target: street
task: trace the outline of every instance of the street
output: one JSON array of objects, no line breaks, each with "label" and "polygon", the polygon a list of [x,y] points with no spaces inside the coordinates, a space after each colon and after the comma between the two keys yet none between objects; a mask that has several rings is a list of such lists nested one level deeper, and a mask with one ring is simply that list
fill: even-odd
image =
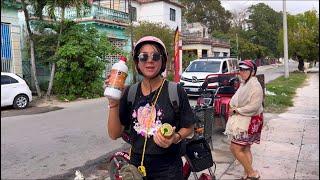
[{"label": "street", "polygon": [[64,109],[41,114],[16,116],[1,118],[1,164],[2,178],[7,179],[45,178],[54,175],[66,173],[69,169],[82,166],[88,161],[92,160],[120,147],[124,144],[122,140],[112,141],[107,135],[105,126],[107,113],[105,108],[107,107],[105,98],[90,100],[85,100],[80,102],[67,104],[62,108]]},{"label": "street", "polygon": [[[106,130],[107,102],[105,98],[99,98],[97,99],[66,103],[62,105],[63,109],[40,114],[13,116],[1,118],[1,164],[2,178],[7,179],[34,179],[51,177],[56,175],[68,173],[74,173],[76,169],[81,167],[90,161],[94,161],[115,150],[124,147],[125,143],[120,139],[116,141],[111,140],[108,136]],[[221,150],[221,158],[231,158],[229,151],[228,153],[227,145],[222,134],[219,130],[214,136],[214,147]],[[284,74],[283,66],[273,66],[258,73],[265,73],[265,83]],[[296,64],[290,64],[290,71],[295,70],[297,66]],[[190,102],[193,104],[194,100]]]}]

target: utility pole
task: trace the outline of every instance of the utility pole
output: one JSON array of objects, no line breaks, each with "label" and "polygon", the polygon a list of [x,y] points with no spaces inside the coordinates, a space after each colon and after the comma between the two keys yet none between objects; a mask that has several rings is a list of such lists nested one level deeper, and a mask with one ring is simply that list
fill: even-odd
[{"label": "utility pole", "polygon": [[239,54],[238,43],[238,36],[236,32],[236,37],[237,51],[237,61],[239,57],[238,58]]},{"label": "utility pole", "polygon": [[[133,51],[134,47],[133,38],[133,19],[132,17],[133,15],[131,3],[131,0],[128,0],[128,9],[130,21],[130,33],[131,49],[131,57],[133,60]],[[133,82],[136,83],[137,81],[136,75],[136,71],[134,67],[132,70],[133,74],[132,72],[133,76]]]},{"label": "utility pole", "polygon": [[286,0],[283,0],[283,33],[284,31],[283,35],[284,49],[284,64],[285,78],[288,78],[289,77],[289,73],[288,58],[288,46],[287,29],[287,21],[286,4]]}]

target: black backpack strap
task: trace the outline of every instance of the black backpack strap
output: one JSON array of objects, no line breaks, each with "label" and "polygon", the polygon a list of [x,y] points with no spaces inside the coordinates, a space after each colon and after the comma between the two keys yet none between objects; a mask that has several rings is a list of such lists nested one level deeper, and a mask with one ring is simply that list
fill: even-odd
[{"label": "black backpack strap", "polygon": [[168,89],[169,97],[171,103],[174,109],[175,113],[179,113],[179,102],[178,89],[177,89],[178,87],[176,83],[172,82],[169,81],[168,85]]},{"label": "black backpack strap", "polygon": [[[137,91],[137,90],[139,83],[134,83],[136,84],[131,85],[129,88],[127,96],[127,103],[128,107],[130,110],[131,113],[133,107]],[[130,122],[130,125],[125,127],[124,131],[122,135],[123,140],[130,144],[131,144],[131,139],[132,141],[131,137],[132,137],[131,135],[132,125]]]},{"label": "black backpack strap", "polygon": [[136,84],[131,85],[129,88],[127,99],[128,104],[132,106],[135,100],[136,95],[137,91],[137,90],[139,83],[134,83]]}]

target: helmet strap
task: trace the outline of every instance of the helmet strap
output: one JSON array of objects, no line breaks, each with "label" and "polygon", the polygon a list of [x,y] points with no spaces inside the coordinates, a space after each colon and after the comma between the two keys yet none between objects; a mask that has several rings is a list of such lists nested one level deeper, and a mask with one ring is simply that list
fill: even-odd
[{"label": "helmet strap", "polygon": [[253,70],[251,68],[249,76],[245,81],[245,83],[247,83],[251,77]]}]

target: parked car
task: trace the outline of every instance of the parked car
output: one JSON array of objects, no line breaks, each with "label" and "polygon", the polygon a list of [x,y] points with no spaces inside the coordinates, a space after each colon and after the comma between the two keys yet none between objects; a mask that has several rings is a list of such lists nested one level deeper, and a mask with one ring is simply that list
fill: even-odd
[{"label": "parked car", "polygon": [[[205,58],[197,59],[190,62],[189,66],[184,71],[181,76],[180,82],[183,86],[188,95],[196,95],[196,96],[200,95],[199,89],[205,80],[208,75],[216,74],[220,74],[237,73],[239,70],[238,61],[236,58],[224,57],[207,57]],[[213,93],[218,85],[217,83],[209,83],[207,91]]]},{"label": "parked car", "polygon": [[23,109],[27,107],[32,100],[32,94],[30,89],[25,80],[24,80],[16,74],[4,72],[1,72],[1,107],[8,106],[12,106],[17,109]]}]

